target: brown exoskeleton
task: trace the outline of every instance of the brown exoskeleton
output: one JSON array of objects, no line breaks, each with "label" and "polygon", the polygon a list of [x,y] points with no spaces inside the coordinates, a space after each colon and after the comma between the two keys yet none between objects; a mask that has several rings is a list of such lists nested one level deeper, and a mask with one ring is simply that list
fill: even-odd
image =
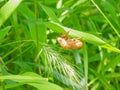
[{"label": "brown exoskeleton", "polygon": [[68,31],[67,34],[64,34],[57,38],[57,40],[61,47],[63,47],[65,49],[75,49],[73,50],[81,48],[83,45],[83,41],[80,40],[75,38],[70,39],[68,35],[69,33]]}]

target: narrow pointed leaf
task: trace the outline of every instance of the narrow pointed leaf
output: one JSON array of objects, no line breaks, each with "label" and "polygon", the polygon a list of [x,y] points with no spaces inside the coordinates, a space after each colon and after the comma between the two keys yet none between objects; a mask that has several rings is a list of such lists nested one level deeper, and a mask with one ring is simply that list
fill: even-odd
[{"label": "narrow pointed leaf", "polygon": [[12,26],[9,26],[1,30],[0,31],[0,40],[2,40],[8,33],[11,27]]},{"label": "narrow pointed leaf", "polygon": [[19,5],[22,1],[23,0],[9,0],[0,10],[0,28],[2,25],[8,18]]}]

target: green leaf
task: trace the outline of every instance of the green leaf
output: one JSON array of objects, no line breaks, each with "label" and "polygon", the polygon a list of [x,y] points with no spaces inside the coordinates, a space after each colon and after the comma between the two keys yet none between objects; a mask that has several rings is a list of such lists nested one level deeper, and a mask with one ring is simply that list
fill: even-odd
[{"label": "green leaf", "polygon": [[103,76],[101,75],[100,74],[99,79],[101,83],[102,85],[103,83],[103,86],[109,90],[116,90],[115,87],[110,84],[108,84],[108,80]]},{"label": "green leaf", "polygon": [[66,33],[66,31],[61,27],[56,24],[51,23],[47,22],[43,23],[49,28],[53,30],[54,32],[61,33]]},{"label": "green leaf", "polygon": [[0,3],[4,1],[5,0],[0,0]]},{"label": "green leaf", "polygon": [[[17,82],[19,82],[19,85],[23,84],[27,84],[33,86],[39,90],[56,90],[54,89],[59,90],[64,90],[62,88],[54,84],[50,83],[44,78],[43,78],[40,76],[32,72],[27,72],[29,73],[25,73],[21,75],[12,75],[0,76],[0,80],[11,80]],[[11,89],[9,87],[6,89]],[[6,85],[5,86],[6,88]]]},{"label": "green leaf", "polygon": [[[30,11],[30,7],[29,9],[26,3],[22,3],[18,8],[18,10],[26,19],[35,18],[34,12],[31,10]],[[26,13],[26,11],[27,11],[27,12]]]},{"label": "green leaf", "polygon": [[46,32],[46,28],[45,25],[41,24],[37,24],[34,22],[32,22],[28,24],[28,28],[29,27],[32,39],[37,42],[45,43],[47,38]]},{"label": "green leaf", "polygon": [[107,65],[107,66],[102,69],[102,72],[104,72],[111,68],[114,68],[119,62],[120,64],[120,55],[117,56],[117,57],[110,61]]},{"label": "green leaf", "polygon": [[11,27],[12,26],[7,26],[7,27],[1,30],[0,31],[0,40],[2,40],[8,33]]},{"label": "green leaf", "polygon": [[40,23],[38,30],[39,30],[38,33],[39,38],[39,42],[46,43],[47,36],[46,32],[46,28],[45,25],[41,24]]},{"label": "green leaf", "polygon": [[41,4],[40,5],[42,8],[51,19],[55,22],[59,23],[59,21],[57,17],[53,11],[48,7]]},{"label": "green leaf", "polygon": [[48,22],[50,23],[45,23],[45,25],[49,28],[50,28],[54,31],[60,33],[65,32],[63,31],[69,32],[69,34],[70,36],[78,38],[83,40],[84,41],[85,41],[92,44],[99,45],[102,47],[112,51],[120,53],[120,50],[115,47],[114,47],[110,45],[109,44],[98,37],[92,34],[80,31],[66,27],[59,24],[55,22]]},{"label": "green leaf", "polygon": [[[104,18],[109,24],[116,34],[120,39],[120,35],[118,31],[115,27],[110,21],[100,8],[95,2],[96,1],[92,0],[91,1],[101,14]],[[107,8],[108,8],[108,7],[107,6]],[[109,9],[109,11],[110,11],[110,10]],[[113,11],[113,10],[112,9],[112,11]]]},{"label": "green leaf", "polygon": [[23,0],[9,0],[0,10],[0,28],[3,24],[13,12],[19,5],[22,1]]},{"label": "green leaf", "polygon": [[120,73],[111,73],[104,76],[107,78],[119,78],[120,77]]}]

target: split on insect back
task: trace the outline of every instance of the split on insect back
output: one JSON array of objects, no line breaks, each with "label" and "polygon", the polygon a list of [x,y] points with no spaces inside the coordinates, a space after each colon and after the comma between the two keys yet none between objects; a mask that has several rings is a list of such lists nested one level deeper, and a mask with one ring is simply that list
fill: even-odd
[{"label": "split on insect back", "polygon": [[74,50],[79,49],[83,46],[83,41],[76,38],[69,38],[68,34],[69,34],[70,31],[69,31],[65,34],[64,34],[57,38],[57,40],[61,47],[65,49],[70,49]]}]

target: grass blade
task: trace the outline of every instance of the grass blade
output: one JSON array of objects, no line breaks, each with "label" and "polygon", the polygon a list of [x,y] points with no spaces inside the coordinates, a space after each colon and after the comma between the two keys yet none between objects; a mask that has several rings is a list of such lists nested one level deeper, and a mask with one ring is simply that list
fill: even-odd
[{"label": "grass blade", "polygon": [[[7,79],[17,82],[19,82],[19,85],[23,84],[27,84],[32,86],[38,89],[39,90],[54,90],[55,89],[60,90],[64,90],[62,88],[54,84],[50,83],[44,78],[43,78],[40,76],[32,72],[28,72],[26,73],[25,73],[21,75],[12,75],[0,76],[0,80],[9,80]],[[10,89],[12,85],[8,87],[6,88],[9,89]],[[14,83],[13,85],[15,86]]]},{"label": "grass blade", "polygon": [[9,0],[0,10],[0,28],[2,25],[8,18],[19,5],[22,1],[23,0]]},{"label": "grass blade", "polygon": [[40,5],[42,8],[51,19],[55,22],[59,23],[59,21],[57,17],[53,11],[48,7],[41,4]]},{"label": "grass blade", "polygon": [[[120,53],[120,50],[115,47],[114,47],[110,45],[109,44],[98,37],[92,34],[80,31],[66,27],[54,22],[49,23],[45,24],[48,28],[50,28],[54,31],[60,33],[64,32],[65,30],[66,32],[70,31],[69,34],[70,36],[78,38],[83,40],[89,43],[101,46],[102,47],[115,52]],[[59,28],[59,32],[58,29],[55,28]]]},{"label": "grass blade", "polygon": [[95,0],[91,0],[91,1],[99,11],[105,19],[113,29],[115,33],[116,33],[119,38],[120,38],[120,35],[116,29],[110,21],[102,11],[99,7],[94,1]]},{"label": "grass blade", "polygon": [[11,27],[12,26],[7,26],[7,27],[1,30],[0,31],[0,40],[2,40],[8,33]]}]

